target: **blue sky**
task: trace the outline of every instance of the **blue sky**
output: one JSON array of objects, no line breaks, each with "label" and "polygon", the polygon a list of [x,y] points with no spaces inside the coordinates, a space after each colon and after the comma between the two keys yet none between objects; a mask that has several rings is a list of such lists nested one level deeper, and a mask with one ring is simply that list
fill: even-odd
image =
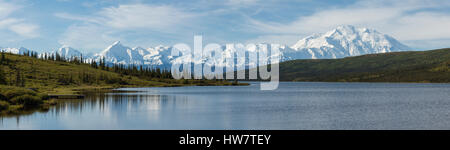
[{"label": "blue sky", "polygon": [[99,52],[115,41],[120,41],[126,45],[131,46],[153,47],[159,45],[173,45],[179,43],[192,43],[194,35],[203,35],[204,43],[212,42],[221,44],[232,43],[246,43],[259,42],[278,43],[291,45],[302,38],[314,33],[323,33],[339,25],[349,24],[361,27],[373,28],[383,33],[391,35],[407,45],[416,49],[426,49],[450,47],[450,2],[446,0],[345,0],[340,1],[330,0],[225,0],[218,1],[204,0],[187,1],[183,0],[100,0],[96,1],[88,0],[47,0],[43,1],[29,0],[0,0],[0,47],[24,47],[38,51],[49,51],[67,45],[85,52]]}]

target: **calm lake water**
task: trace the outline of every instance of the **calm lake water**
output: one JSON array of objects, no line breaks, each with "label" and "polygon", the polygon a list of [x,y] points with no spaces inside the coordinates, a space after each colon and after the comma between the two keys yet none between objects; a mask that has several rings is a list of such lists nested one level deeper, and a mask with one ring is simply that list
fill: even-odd
[{"label": "calm lake water", "polygon": [[450,84],[399,84],[377,83],[326,83],[284,82],[280,83],[279,89],[274,91],[259,91],[259,83],[253,82],[250,86],[228,87],[177,87],[155,88],[129,88],[121,90],[140,91],[136,93],[113,93],[88,95],[84,100],[65,100],[46,112],[38,112],[27,115],[0,118],[0,129],[450,129]]}]

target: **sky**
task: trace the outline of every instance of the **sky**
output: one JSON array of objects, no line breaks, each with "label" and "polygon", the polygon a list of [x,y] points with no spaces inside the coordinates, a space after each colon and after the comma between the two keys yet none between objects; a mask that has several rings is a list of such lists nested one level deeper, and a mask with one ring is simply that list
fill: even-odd
[{"label": "sky", "polygon": [[72,47],[86,53],[94,53],[99,52],[116,41],[121,41],[124,45],[131,46],[152,47],[160,45],[173,45],[179,43],[186,43],[192,45],[194,35],[202,35],[205,43],[274,43],[293,45],[297,41],[309,35],[316,33],[324,33],[340,25],[351,25],[376,29],[378,31],[392,36],[401,42],[417,50],[444,48],[450,47],[450,1],[446,0],[330,0],[194,0],[187,1],[183,0],[83,0],[0,0],[0,47],[25,47],[39,52],[57,49],[64,45]]}]

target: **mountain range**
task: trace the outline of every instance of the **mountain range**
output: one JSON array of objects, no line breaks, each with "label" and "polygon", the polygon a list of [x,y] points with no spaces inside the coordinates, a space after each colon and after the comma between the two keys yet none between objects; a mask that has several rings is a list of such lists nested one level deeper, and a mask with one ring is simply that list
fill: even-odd
[{"label": "mountain range", "polygon": [[[359,28],[349,25],[344,25],[322,34],[315,34],[302,39],[292,46],[281,45],[280,51],[281,61],[301,59],[332,59],[369,54],[404,51],[412,50],[409,47],[401,43],[389,35],[383,34],[373,29],[363,28]],[[128,47],[117,41],[102,51],[93,55],[83,54],[79,51],[68,46],[64,46],[57,50],[46,54],[53,54],[57,53],[69,59],[75,57],[83,56],[86,61],[98,61],[104,58],[108,64],[141,65],[166,68],[170,67],[172,63],[185,61],[185,57],[174,57],[170,56],[173,46],[160,46],[149,48],[136,47],[132,48]],[[21,54],[29,50],[25,48],[0,48],[1,51],[10,52],[16,54]],[[222,45],[223,52],[222,59],[217,61],[222,62],[227,58],[231,57],[230,53],[236,50]],[[264,44],[258,44],[250,49],[247,53],[258,53],[258,49],[262,48]],[[196,63],[203,63],[212,58],[204,57],[202,61]],[[230,64],[229,63],[219,63],[224,67]],[[239,59],[244,59],[248,60],[248,55],[244,58],[236,58]]]},{"label": "mountain range", "polygon": [[23,54],[29,52],[30,52],[30,50],[23,47],[17,48],[4,48],[0,47],[0,51],[3,52],[11,53],[16,54]]}]

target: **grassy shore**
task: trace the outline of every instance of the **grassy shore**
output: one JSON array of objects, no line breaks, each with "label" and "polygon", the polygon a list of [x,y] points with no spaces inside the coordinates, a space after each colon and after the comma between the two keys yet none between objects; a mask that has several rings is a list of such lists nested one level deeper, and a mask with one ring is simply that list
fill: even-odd
[{"label": "grassy shore", "polygon": [[0,57],[0,114],[4,114],[15,113],[30,107],[47,108],[57,101],[48,99],[48,94],[57,94],[61,95],[68,94],[78,94],[82,92],[92,91],[99,92],[107,92],[114,88],[133,87],[163,87],[186,86],[221,86],[248,85],[244,83],[237,83],[220,80],[177,80],[166,77],[149,77],[144,74],[134,73],[135,74],[114,72],[111,68],[106,68],[100,69],[87,64],[38,59],[33,57],[3,53]]},{"label": "grassy shore", "polygon": [[24,110],[28,108],[36,108],[47,109],[51,106],[57,103],[55,100],[49,99],[48,95],[45,93],[39,93],[30,89],[12,86],[0,86],[0,115],[5,114],[19,113]]},{"label": "grassy shore", "polygon": [[52,90],[47,91],[43,91],[43,93],[59,95],[67,95],[83,93],[88,92],[108,92],[114,89],[121,88],[128,88],[149,87],[170,87],[191,86],[243,86],[250,85],[247,83],[236,83],[225,81],[196,80],[185,80],[181,79],[183,80],[177,80],[177,82],[165,83],[160,84],[142,85],[91,85],[71,86],[57,87],[52,89]]},{"label": "grassy shore", "polygon": [[99,86],[93,85],[72,86],[57,87],[51,90],[46,90],[50,88],[34,89],[12,86],[0,85],[0,116],[7,115],[30,113],[34,111],[43,111],[47,110],[58,102],[56,99],[49,99],[49,95],[74,95],[93,92],[98,93],[105,93],[112,92],[113,89],[129,87],[164,87],[187,86],[236,86],[249,85],[246,83],[237,83],[239,84],[223,81],[212,81],[192,80],[188,80],[182,82],[187,82],[189,83],[181,84],[173,83],[169,84],[147,85],[103,85]]}]

